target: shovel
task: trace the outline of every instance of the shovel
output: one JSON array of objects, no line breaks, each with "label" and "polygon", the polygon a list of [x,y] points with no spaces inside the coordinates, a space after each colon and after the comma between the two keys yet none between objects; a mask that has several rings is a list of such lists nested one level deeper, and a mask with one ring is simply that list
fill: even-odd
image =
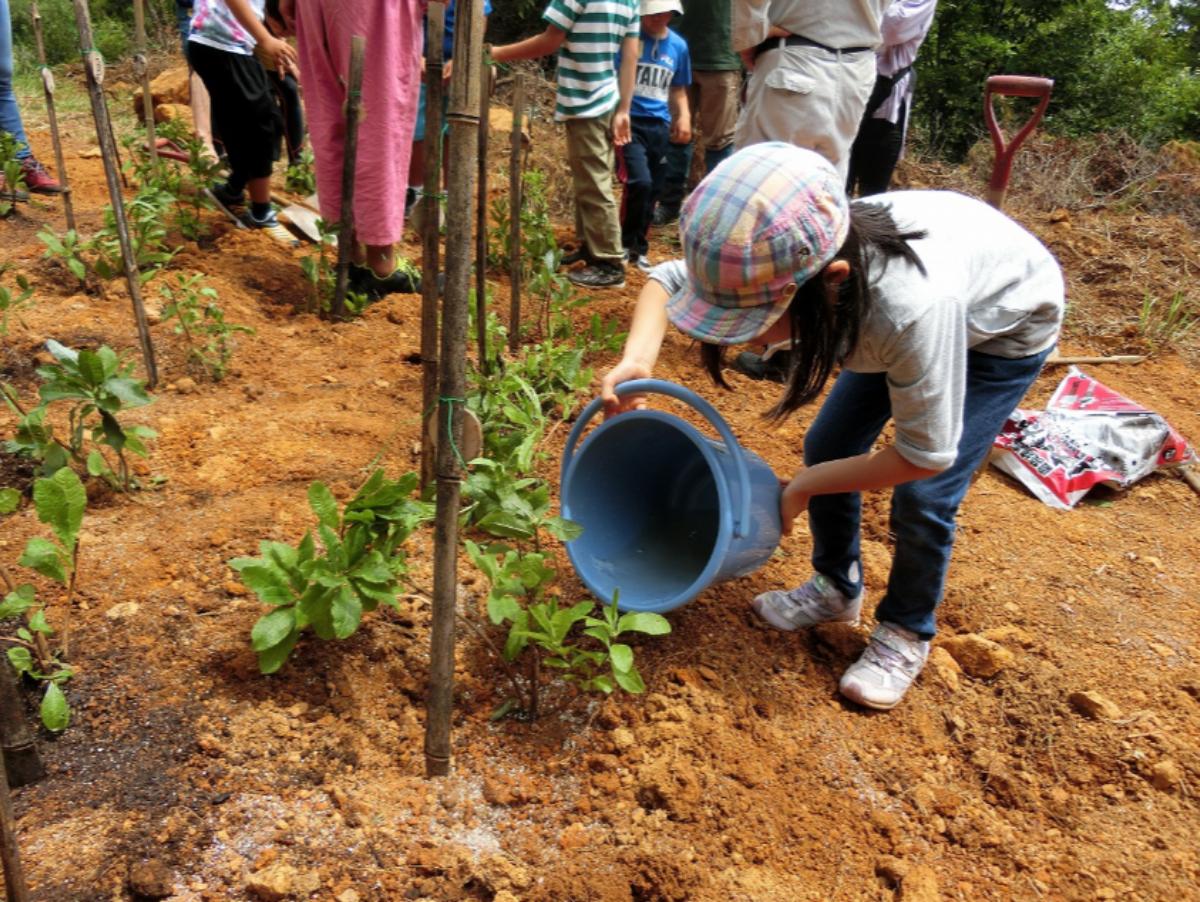
[{"label": "shovel", "polygon": [[[1031,76],[998,75],[987,78],[984,105],[985,120],[993,141],[995,152],[995,159],[987,193],[987,201],[998,209],[1002,207],[1011,173],[1013,158],[1017,150],[1033,131],[1042,118],[1047,108],[1054,82],[1050,79]],[[1025,125],[1008,142],[996,119],[993,98],[996,94],[1004,96],[1040,98],[1040,102]]]}]

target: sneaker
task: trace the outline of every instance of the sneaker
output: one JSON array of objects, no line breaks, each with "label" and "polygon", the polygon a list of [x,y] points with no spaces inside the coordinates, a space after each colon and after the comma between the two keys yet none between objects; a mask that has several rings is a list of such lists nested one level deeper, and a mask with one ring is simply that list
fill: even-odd
[{"label": "sneaker", "polygon": [[764,621],[776,629],[790,631],[825,622],[838,622],[858,625],[863,598],[862,591],[855,598],[849,598],[842,593],[822,574],[816,573],[803,585],[790,591],[774,590],[759,594],[752,603],[752,609]]},{"label": "sneaker", "polygon": [[625,273],[623,264],[601,261],[580,269],[570,271],[567,275],[568,280],[579,287],[590,288],[625,288]]},{"label": "sneaker", "polygon": [[245,203],[245,196],[244,191],[232,192],[226,182],[215,182],[209,190],[210,197],[227,210],[243,207]]},{"label": "sneaker", "polygon": [[748,377],[757,380],[767,380],[785,384],[790,378],[790,351],[777,351],[768,358],[752,352],[743,352],[738,354],[731,365],[731,369]]},{"label": "sneaker", "polygon": [[251,210],[247,210],[242,221],[251,229],[263,231],[277,241],[291,247],[299,247],[300,241],[278,221],[276,210],[272,206],[263,218],[259,219]]},{"label": "sneaker", "polygon": [[919,638],[916,634],[895,624],[881,622],[872,633],[867,647],[857,661],[846,670],[839,684],[839,690],[843,696],[863,706],[878,710],[889,710],[897,705],[923,668],[930,650],[930,642]]},{"label": "sneaker", "polygon": [[652,215],[652,224],[659,227],[669,225],[677,222],[679,218],[679,209],[672,210],[657,205]]},{"label": "sneaker", "polygon": [[53,178],[42,164],[32,157],[27,157],[21,161],[21,170],[23,179],[30,192],[41,194],[59,194],[64,192],[64,187]]},{"label": "sneaker", "polygon": [[567,252],[565,250],[559,261],[559,266],[571,266],[577,263],[583,262],[590,265],[594,262],[587,250],[586,245],[582,245],[574,250]]},{"label": "sneaker", "polygon": [[[393,293],[413,294],[421,292],[421,280],[419,274],[412,273],[403,267],[398,266],[391,274],[380,278],[371,267],[351,263],[349,269],[349,283],[352,290],[364,294],[373,301]],[[439,288],[441,285],[441,274],[439,274]]]},{"label": "sneaker", "polygon": [[640,270],[645,273],[649,273],[655,266],[645,254],[639,254],[631,250],[626,250],[625,261],[633,264]]}]

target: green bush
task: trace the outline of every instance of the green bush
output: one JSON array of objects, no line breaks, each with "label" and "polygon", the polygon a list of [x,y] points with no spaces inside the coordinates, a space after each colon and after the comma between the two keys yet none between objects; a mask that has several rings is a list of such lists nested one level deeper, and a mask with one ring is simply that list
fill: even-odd
[{"label": "green bush", "polygon": [[[132,4],[127,0],[92,0],[90,6],[95,46],[108,62],[115,62],[133,52],[134,36]],[[38,0],[43,23],[43,33],[48,64],[55,65],[80,59],[80,44],[72,0]],[[17,69],[31,68],[37,64],[35,36],[31,16],[32,0],[11,0],[10,9]],[[146,0],[147,28],[151,42],[165,44],[178,36],[175,30],[175,3],[171,0]]]}]

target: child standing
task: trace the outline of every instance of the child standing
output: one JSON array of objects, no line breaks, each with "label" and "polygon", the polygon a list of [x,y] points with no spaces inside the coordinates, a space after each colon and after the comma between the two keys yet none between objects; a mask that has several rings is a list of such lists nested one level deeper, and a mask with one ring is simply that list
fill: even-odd
[{"label": "child standing", "polygon": [[195,0],[188,41],[188,60],[207,88],[211,101],[214,126],[225,147],[231,169],[228,179],[210,189],[216,201],[228,209],[244,205],[244,193],[248,190],[251,205],[242,220],[252,228],[267,230],[273,237],[293,245],[292,236],[279,224],[270,201],[270,175],[279,151],[282,120],[264,64],[282,73],[295,67],[296,53],[286,42],[271,35],[263,23],[265,0]]},{"label": "child standing", "polygon": [[621,231],[627,260],[647,272],[652,267],[648,257],[648,232],[655,202],[662,189],[669,142],[686,143],[692,138],[687,90],[691,82],[688,44],[667,26],[672,16],[683,11],[680,0],[641,0],[641,53],[637,65],[631,111],[631,142],[620,148],[626,176]]},{"label": "child standing", "polygon": [[[557,88],[555,118],[565,124],[568,156],[575,196],[576,234],[580,241],[579,251],[562,262],[585,261],[588,265],[567,275],[574,284],[589,288],[619,288],[625,285],[624,255],[621,243],[619,214],[612,186],[614,160],[613,145],[622,146],[630,142],[630,111],[638,52],[638,0],[551,0],[542,17],[548,26],[542,34],[491,50],[495,62],[538,58],[558,51]],[[619,77],[613,59],[619,51],[623,59]]]},{"label": "child standing", "polygon": [[[890,578],[868,646],[839,682],[842,695],[869,708],[895,707],[925,664],[952,551],[958,507],[1006,418],[1015,410],[1056,343],[1064,308],[1063,278],[1055,259],[1035,237],[988,204],[952,192],[908,190],[848,204],[842,178],[830,163],[811,151],[772,141],[740,150],[711,172],[690,196],[680,219],[685,259],[658,266],[640,296],[622,361],[603,378],[602,392],[609,414],[644,405],[644,398],[614,394],[618,383],[651,375],[668,321],[701,342],[702,360],[715,381],[726,386],[720,370],[723,345],[789,340],[792,348],[789,382],[770,415],[778,420],[819,396],[836,367],[842,369],[804,440],[804,465],[781,493],[781,517],[784,533],[808,510],[814,575],[796,589],[766,591],[753,600],[753,611],[774,629],[793,630],[824,622],[857,623],[864,598],[859,533],[861,492],[894,487],[890,522],[896,546]],[[875,446],[888,419],[895,422],[895,440]]]}]

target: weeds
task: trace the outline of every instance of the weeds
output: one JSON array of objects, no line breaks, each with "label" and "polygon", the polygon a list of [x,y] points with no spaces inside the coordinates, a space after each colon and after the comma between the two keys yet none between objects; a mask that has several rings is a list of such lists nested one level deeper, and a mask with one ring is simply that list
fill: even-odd
[{"label": "weeds", "polygon": [[46,247],[43,258],[60,264],[77,279],[80,290],[85,290],[88,286],[86,265],[80,254],[90,245],[83,241],[74,229],[70,229],[61,236],[56,235],[48,226],[38,233],[38,237]]},{"label": "weeds", "polygon": [[313,154],[308,147],[304,147],[295,161],[288,166],[285,175],[285,187],[288,191],[304,197],[312,195],[316,190],[316,185]]},{"label": "weeds", "polygon": [[202,274],[195,273],[189,277],[177,273],[175,287],[164,283],[159,290],[166,303],[163,309],[163,322],[176,321],[175,332],[184,336],[188,346],[189,359],[200,367],[209,379],[215,382],[222,380],[226,374],[234,348],[233,336],[237,333],[255,334],[251,327],[226,322],[223,311],[217,302],[217,291],[204,283]]},{"label": "weeds", "polygon": [[1138,329],[1154,349],[1182,340],[1196,329],[1200,321],[1200,308],[1180,291],[1175,293],[1164,305],[1159,297],[1146,293],[1138,317]]},{"label": "weeds", "polygon": [[17,158],[18,145],[16,139],[7,131],[0,131],[0,171],[2,171],[4,189],[0,194],[0,219],[9,216],[15,209],[16,201],[27,191],[20,162]]}]

